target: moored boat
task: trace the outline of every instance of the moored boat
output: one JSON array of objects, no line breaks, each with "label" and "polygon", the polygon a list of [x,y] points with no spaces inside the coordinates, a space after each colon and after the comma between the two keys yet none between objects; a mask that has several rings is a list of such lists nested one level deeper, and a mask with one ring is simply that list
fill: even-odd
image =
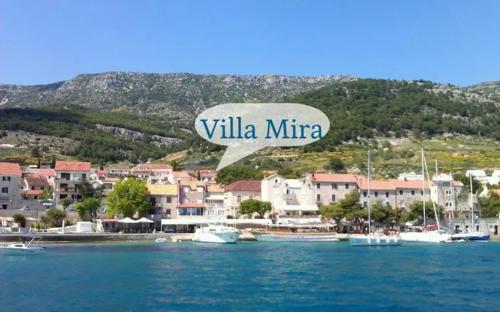
[{"label": "moored boat", "polygon": [[27,243],[11,243],[5,246],[0,246],[0,250],[8,254],[26,254],[42,252],[46,249],[44,248],[46,247],[38,246],[39,238],[34,237]]},{"label": "moored boat", "polygon": [[475,232],[470,232],[453,234],[450,238],[454,241],[489,241],[490,237],[489,233],[482,232],[478,232],[474,231]]},{"label": "moored boat", "polygon": [[257,241],[292,242],[338,242],[339,240],[336,234],[316,234],[298,233],[294,233],[286,234],[282,233],[278,234],[255,234]]},{"label": "moored boat", "polygon": [[196,242],[213,243],[237,243],[239,240],[239,230],[235,228],[221,225],[208,224],[210,225],[196,229],[194,234],[192,240]]}]

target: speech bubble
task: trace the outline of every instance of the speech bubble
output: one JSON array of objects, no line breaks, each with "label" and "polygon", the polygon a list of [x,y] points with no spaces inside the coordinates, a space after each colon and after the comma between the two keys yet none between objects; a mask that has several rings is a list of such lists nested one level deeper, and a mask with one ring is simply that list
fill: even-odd
[{"label": "speech bubble", "polygon": [[230,103],[214,106],[204,111],[195,119],[195,129],[202,138],[214,144],[228,146],[218,166],[217,171],[265,147],[294,146],[301,146],[315,142],[324,137],[329,130],[330,124],[328,117],[320,110],[306,105],[294,103]]}]

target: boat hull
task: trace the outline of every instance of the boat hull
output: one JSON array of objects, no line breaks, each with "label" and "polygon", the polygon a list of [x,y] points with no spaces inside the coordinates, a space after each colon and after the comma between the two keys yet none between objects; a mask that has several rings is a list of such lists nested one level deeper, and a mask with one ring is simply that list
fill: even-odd
[{"label": "boat hull", "polygon": [[290,242],[337,242],[340,240],[332,235],[302,235],[268,234],[257,234],[256,237],[257,241]]},{"label": "boat hull", "polygon": [[403,232],[398,235],[402,241],[413,242],[437,243],[451,242],[452,238],[451,234],[434,231],[429,231],[425,232]]},{"label": "boat hull", "polygon": [[397,236],[375,235],[354,235],[349,238],[351,246],[397,246],[401,245],[401,241]]},{"label": "boat hull", "polygon": [[464,233],[456,234],[452,235],[452,240],[455,241],[489,241],[490,237],[491,236],[487,233],[478,232],[475,232],[471,233]]},{"label": "boat hull", "polygon": [[234,231],[218,232],[203,232],[199,231],[194,233],[193,240],[194,242],[210,243],[231,244],[239,242],[239,232]]},{"label": "boat hull", "polygon": [[45,251],[45,247],[38,247],[18,248],[6,247],[8,246],[4,247],[1,247],[0,250],[3,254],[14,255],[31,254],[43,252]]}]

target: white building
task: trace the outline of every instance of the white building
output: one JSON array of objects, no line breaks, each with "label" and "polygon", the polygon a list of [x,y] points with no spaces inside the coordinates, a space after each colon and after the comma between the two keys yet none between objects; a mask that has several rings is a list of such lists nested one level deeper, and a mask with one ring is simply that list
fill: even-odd
[{"label": "white building", "polygon": [[271,202],[273,210],[273,214],[277,215],[277,222],[283,224],[302,224],[317,223],[321,222],[319,211],[314,195],[311,182],[305,179],[286,179],[276,174],[262,179],[261,184],[262,200]]}]

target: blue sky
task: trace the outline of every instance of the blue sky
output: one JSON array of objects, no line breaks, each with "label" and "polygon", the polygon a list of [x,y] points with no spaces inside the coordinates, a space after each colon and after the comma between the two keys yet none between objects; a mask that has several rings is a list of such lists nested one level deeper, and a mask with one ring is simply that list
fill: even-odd
[{"label": "blue sky", "polygon": [[0,83],[33,84],[48,83],[72,78],[78,74],[109,71],[172,72],[208,73],[317,75],[348,74],[369,78],[423,79],[464,86],[483,81],[500,80],[500,1],[397,1],[313,1],[275,0],[245,1],[205,0],[193,1],[44,1],[0,0]]}]

